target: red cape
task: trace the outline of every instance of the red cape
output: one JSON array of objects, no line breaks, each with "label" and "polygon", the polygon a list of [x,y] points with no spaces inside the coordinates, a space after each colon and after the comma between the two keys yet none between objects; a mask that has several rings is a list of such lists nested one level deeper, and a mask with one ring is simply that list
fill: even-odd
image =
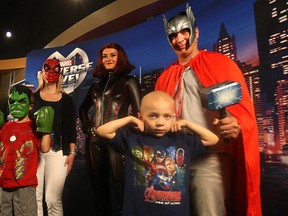
[{"label": "red cape", "polygon": [[[242,135],[232,143],[229,142],[230,152],[236,159],[236,193],[235,198],[236,214],[240,216],[246,215],[249,216],[262,216],[260,189],[260,158],[258,142],[258,133],[254,108],[245,80],[242,73],[235,62],[224,55],[218,53],[205,51],[201,51],[188,63],[195,72],[204,88],[225,81],[235,81],[240,83],[242,87],[242,99],[239,104],[227,107],[227,109],[237,120],[241,126],[242,130]],[[173,95],[177,82],[180,78],[185,66],[182,66],[175,62],[167,68],[159,78],[156,85],[155,90],[161,90]]]}]

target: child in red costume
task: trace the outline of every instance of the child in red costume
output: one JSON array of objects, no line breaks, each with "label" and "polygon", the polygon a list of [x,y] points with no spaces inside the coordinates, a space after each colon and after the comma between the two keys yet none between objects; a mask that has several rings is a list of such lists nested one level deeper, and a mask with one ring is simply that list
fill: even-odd
[{"label": "child in red costume", "polygon": [[22,85],[17,85],[11,88],[9,98],[9,106],[10,112],[14,119],[13,121],[4,124],[0,131],[0,185],[2,189],[2,193],[0,201],[1,215],[2,216],[12,215],[13,211],[15,216],[22,215],[37,216],[37,211],[36,192],[37,180],[36,173],[38,165],[38,152],[39,148],[43,152],[49,151],[51,142],[50,137],[50,133],[52,128],[54,112],[51,107],[40,108],[36,114],[36,126],[34,123],[29,117],[29,111],[31,108],[32,91],[27,87]]}]

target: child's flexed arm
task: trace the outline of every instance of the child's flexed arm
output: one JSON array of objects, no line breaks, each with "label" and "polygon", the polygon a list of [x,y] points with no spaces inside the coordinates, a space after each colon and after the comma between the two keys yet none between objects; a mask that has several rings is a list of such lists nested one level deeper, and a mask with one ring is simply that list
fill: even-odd
[{"label": "child's flexed arm", "polygon": [[183,126],[191,130],[200,136],[200,138],[202,142],[205,146],[210,145],[215,145],[219,140],[218,136],[209,130],[198,124],[185,120],[178,120],[172,124],[171,131],[174,132],[181,131]]},{"label": "child's flexed arm", "polygon": [[101,126],[100,126],[96,129],[96,133],[100,136],[107,139],[111,139],[116,135],[116,131],[122,127],[131,123],[135,125],[135,128],[139,130],[139,131],[143,131],[144,129],[144,125],[142,121],[133,116],[128,116],[123,118],[111,121]]}]

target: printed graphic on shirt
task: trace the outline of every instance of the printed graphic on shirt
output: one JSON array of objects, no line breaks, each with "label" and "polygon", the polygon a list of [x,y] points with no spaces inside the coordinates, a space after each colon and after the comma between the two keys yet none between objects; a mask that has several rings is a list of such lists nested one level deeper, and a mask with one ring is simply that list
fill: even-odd
[{"label": "printed graphic on shirt", "polygon": [[[2,176],[2,172],[6,174],[3,178],[10,180],[19,180],[24,178],[26,171],[27,173],[26,167],[27,169],[27,162],[29,165],[29,158],[27,157],[33,150],[33,142],[31,141],[26,141],[25,143],[21,145],[19,149],[15,148],[8,148],[8,150],[4,149],[4,145],[1,141],[0,144],[0,177],[3,177]],[[15,140],[16,142],[16,137]]]},{"label": "printed graphic on shirt", "polygon": [[158,147],[144,146],[143,149],[139,146],[134,146],[132,150],[134,157],[135,186],[141,186],[146,187],[144,198],[145,202],[161,204],[168,205],[177,205],[181,203],[181,198],[185,192],[184,187],[184,179],[185,171],[184,154],[185,152],[183,148],[177,148],[174,146],[165,149],[162,147]]}]

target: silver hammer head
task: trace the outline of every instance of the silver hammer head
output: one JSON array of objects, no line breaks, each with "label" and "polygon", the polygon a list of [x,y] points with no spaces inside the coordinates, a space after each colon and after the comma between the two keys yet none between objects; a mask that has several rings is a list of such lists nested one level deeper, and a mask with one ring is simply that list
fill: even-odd
[{"label": "silver hammer head", "polygon": [[202,104],[202,106],[210,110],[216,111],[219,110],[225,110],[226,107],[229,106],[236,104],[240,102],[242,98],[242,94],[241,87],[240,83],[236,82],[229,81],[225,81],[200,90],[199,92]]}]

